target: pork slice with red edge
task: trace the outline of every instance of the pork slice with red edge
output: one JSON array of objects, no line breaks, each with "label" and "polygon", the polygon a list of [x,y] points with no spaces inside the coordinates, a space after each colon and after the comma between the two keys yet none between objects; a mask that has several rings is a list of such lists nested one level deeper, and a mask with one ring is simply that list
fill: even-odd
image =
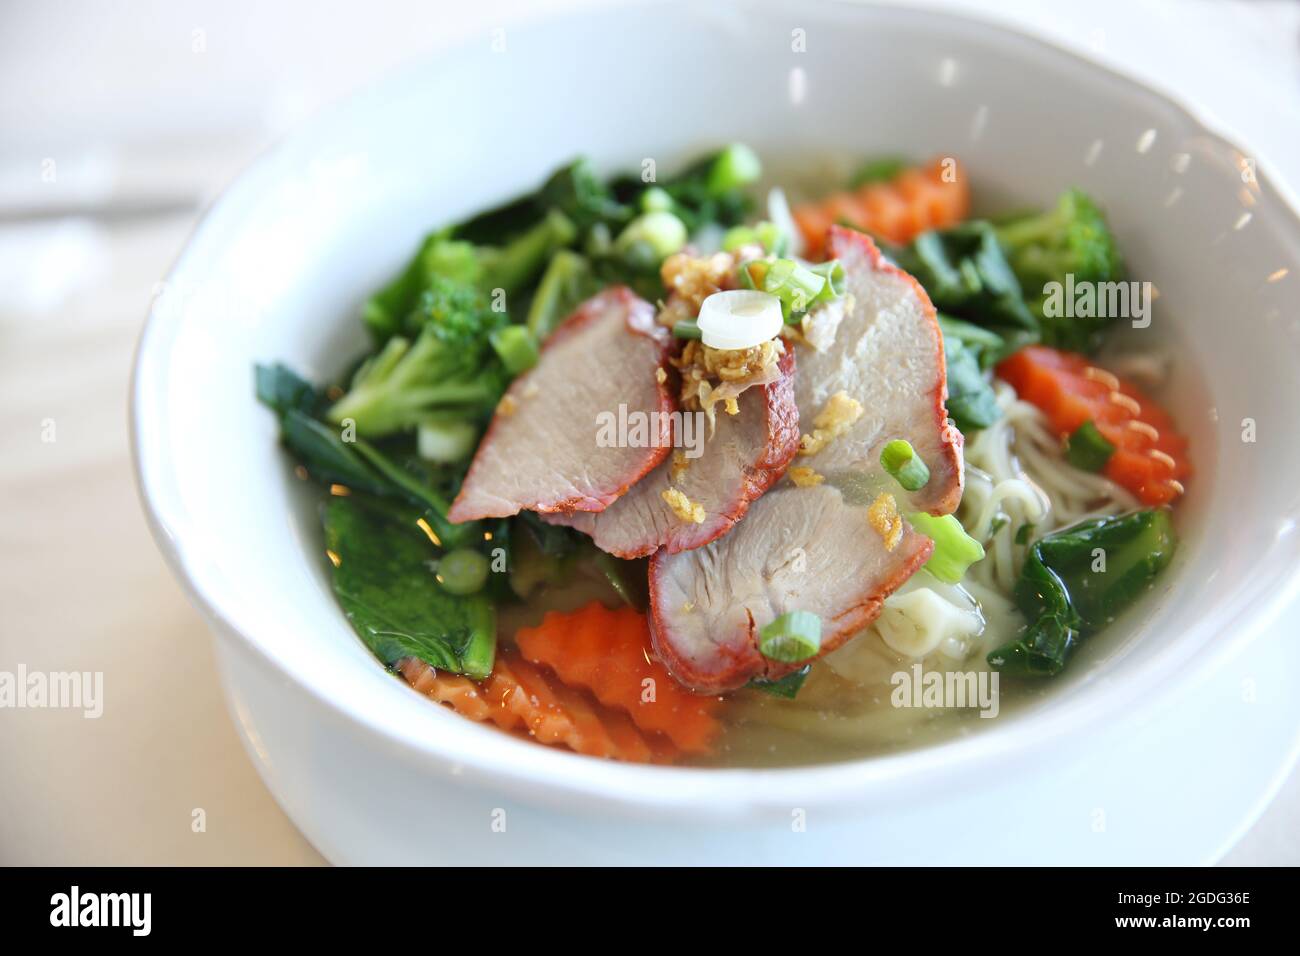
[{"label": "pork slice with red edge", "polygon": [[[677,451],[615,502],[599,513],[550,514],[543,517],[550,523],[567,525],[588,534],[600,549],[622,558],[641,558],[662,548],[668,553],[697,548],[729,532],[755,500],[780,478],[798,448],[799,427],[794,395],[795,357],[791,346],[778,362],[779,377],[767,384],[746,389],[737,399],[738,413],[730,416],[719,407],[711,436],[700,412],[689,422],[700,448],[698,458],[685,457],[681,433],[676,438]],[[673,487],[690,501],[701,506],[705,514],[702,524],[680,517],[665,500],[662,494]]]},{"label": "pork slice with red edge", "polygon": [[[665,459],[671,449],[671,413],[677,405],[660,370],[665,369],[671,344],[669,332],[655,324],[653,306],[622,286],[605,290],[583,304],[543,344],[538,365],[512,382],[477,450],[462,487],[448,514],[453,522],[514,515],[521,511],[601,511]],[[599,441],[601,413],[621,414],[645,417],[647,440],[632,448]]]},{"label": "pork slice with red edge", "polygon": [[[846,275],[845,315],[831,344],[821,352],[805,346],[799,348],[796,399],[805,435],[832,396],[841,391],[862,405],[862,415],[817,452],[794,460],[822,477],[822,483],[800,488],[787,480],[758,500],[730,533],[702,548],[671,554],[661,551],[652,558],[650,568],[651,619],[655,650],[679,682],[704,694],[735,689],[756,678],[775,680],[805,665],[768,660],[759,651],[759,630],[778,617],[795,609],[814,613],[822,620],[821,655],[835,649],[875,619],[886,599],[927,561],[934,543],[905,524],[898,538],[883,533],[867,513],[880,494],[892,495],[899,513],[921,510],[938,515],[951,513],[960,501],[962,486],[961,434],[947,423],[945,360],[934,308],[918,282],[886,261],[868,236],[833,227],[829,253],[842,262]],[[930,480],[917,492],[905,492],[878,464],[883,444],[898,437],[909,441],[930,469]]]}]

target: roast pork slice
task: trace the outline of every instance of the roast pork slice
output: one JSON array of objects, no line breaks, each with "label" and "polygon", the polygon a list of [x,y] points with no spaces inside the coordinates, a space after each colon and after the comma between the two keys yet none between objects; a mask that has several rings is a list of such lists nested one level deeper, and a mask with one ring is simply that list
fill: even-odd
[{"label": "roast pork slice", "polygon": [[924,564],[933,549],[931,539],[908,530],[890,552],[866,521],[865,508],[847,503],[839,490],[826,484],[804,488],[784,484],[760,498],[728,535],[703,548],[672,555],[660,551],[650,562],[650,596],[656,651],[675,678],[693,690],[710,693],[734,689],[755,678],[775,679],[798,667],[769,660],[758,652],[758,629],[787,611],[798,609],[816,613],[822,620],[822,651],[829,652],[866,626],[879,614],[884,599]]},{"label": "roast pork slice", "polygon": [[[662,548],[669,553],[700,547],[730,531],[752,502],[780,478],[798,448],[799,426],[794,397],[795,356],[792,348],[779,360],[780,377],[768,384],[747,389],[738,398],[739,413],[730,416],[719,408],[714,432],[710,435],[702,412],[682,421],[692,431],[677,435],[675,454],[643,478],[624,495],[600,513],[580,512],[546,515],[545,521],[571,526],[589,535],[600,549],[622,558],[644,557]],[[702,506],[705,516],[702,524],[681,518],[664,499],[663,493],[674,487],[690,502]],[[691,459],[682,439],[694,434],[699,455]]]},{"label": "roast pork slice", "polygon": [[[520,511],[601,511],[661,462],[671,452],[671,421],[676,402],[668,387],[665,373],[671,341],[668,331],[654,324],[654,307],[624,287],[614,287],[588,300],[545,341],[538,365],[512,382],[478,449],[462,487],[448,514],[453,522],[514,515]],[[608,440],[607,418],[640,424],[633,441]]]},{"label": "roast pork slice", "polygon": [[[947,423],[944,353],[933,306],[916,280],[887,263],[868,237],[834,227],[830,239],[830,253],[844,264],[849,301],[832,345],[821,353],[805,347],[799,350],[795,393],[804,433],[839,391],[862,405],[862,416],[829,439],[818,453],[798,457],[793,465],[810,468],[803,487],[785,482],[756,501],[731,533],[697,550],[655,554],[650,566],[652,632],[657,653],[680,683],[706,694],[738,688],[754,678],[777,679],[804,664],[772,661],[758,653],[759,629],[786,612],[806,609],[822,618],[821,654],[842,644],[877,617],[884,599],[918,570],[932,553],[933,543],[904,522],[900,534],[890,534],[872,507],[881,495],[891,495],[900,514],[917,509],[944,515],[956,509],[962,489],[961,435]],[[908,440],[927,463],[932,476],[919,492],[907,493],[879,467],[880,448],[895,437]]]},{"label": "roast pork slice", "polygon": [[[862,405],[863,416],[818,453],[796,461],[830,477],[838,473],[873,475],[879,472],[879,454],[885,443],[896,438],[907,439],[931,471],[930,481],[919,491],[908,496],[908,510],[923,510],[938,515],[954,512],[962,494],[962,437],[955,427],[946,427],[946,370],[942,338],[929,297],[914,278],[886,262],[872,240],[864,234],[833,226],[828,241],[830,255],[840,260],[846,272],[846,295],[853,299],[835,333],[833,345],[824,351],[801,349],[795,394],[803,430],[807,434],[832,397],[842,391]],[[894,486],[902,505],[904,492]]]}]

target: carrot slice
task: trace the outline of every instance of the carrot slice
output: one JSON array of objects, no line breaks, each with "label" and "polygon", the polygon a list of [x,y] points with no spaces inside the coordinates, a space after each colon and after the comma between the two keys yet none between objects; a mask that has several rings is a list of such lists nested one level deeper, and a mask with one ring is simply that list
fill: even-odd
[{"label": "carrot slice", "polygon": [[866,184],[855,190],[841,191],[813,202],[796,205],[791,212],[805,241],[810,259],[824,256],[827,231],[830,225],[843,222],[897,244],[908,243],[923,231],[955,225],[968,215],[970,203],[969,190],[964,171],[959,166],[937,159],[926,167],[903,170],[890,180]]},{"label": "carrot slice", "polygon": [[683,689],[654,655],[645,616],[628,607],[612,611],[596,601],[570,613],[550,612],[537,627],[521,629],[515,636],[518,647],[527,660],[550,667],[566,685],[587,688],[603,705],[625,711],[642,731],[666,735],[678,748],[689,753],[707,753],[720,725],[714,715],[719,703],[716,698],[698,696]]},{"label": "carrot slice", "polygon": [[398,664],[399,673],[418,691],[476,721],[490,721],[506,731],[524,733],[543,744],[568,747],[578,753],[623,761],[669,763],[677,756],[677,751],[666,738],[643,734],[624,713],[604,707],[580,691],[567,687],[523,658],[512,648],[499,649],[492,674],[480,684],[459,675],[440,673],[423,661],[408,657]]},{"label": "carrot slice", "polygon": [[1133,493],[1146,505],[1156,506],[1170,503],[1183,493],[1183,479],[1191,474],[1187,439],[1177,431],[1172,417],[1137,387],[1090,363],[1086,356],[1042,346],[1025,347],[998,365],[997,374],[1015,388],[1020,397],[1043,410],[1051,426],[1063,439],[1089,420],[1115,448],[1103,471],[1106,476]]}]

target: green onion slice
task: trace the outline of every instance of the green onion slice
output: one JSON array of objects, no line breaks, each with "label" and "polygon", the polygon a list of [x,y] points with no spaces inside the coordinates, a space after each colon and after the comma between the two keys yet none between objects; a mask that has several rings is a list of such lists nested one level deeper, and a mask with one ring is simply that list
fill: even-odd
[{"label": "green onion slice", "polygon": [[793,259],[776,259],[768,264],[762,278],[762,291],[775,295],[781,300],[783,313],[787,322],[793,322],[796,316],[806,312],[819,297],[827,283],[827,279]]},{"label": "green onion slice", "polygon": [[769,659],[785,663],[795,663],[809,659],[819,652],[821,641],[821,619],[811,612],[796,610],[782,615],[761,629],[759,633],[759,649],[761,654]]},{"label": "green onion slice", "polygon": [[929,469],[907,440],[895,439],[886,444],[880,453],[880,464],[906,491],[916,491],[924,487],[930,477]]},{"label": "green onion slice", "polygon": [[1092,420],[1087,420],[1068,437],[1066,444],[1066,457],[1073,466],[1091,472],[1099,472],[1103,470],[1115,451],[1115,446],[1102,435]]},{"label": "green onion slice", "polygon": [[695,320],[679,320],[672,325],[672,333],[676,338],[687,339],[702,339],[702,332],[698,324]]},{"label": "green onion slice", "polygon": [[809,267],[810,271],[823,277],[825,284],[822,290],[817,297],[817,301],[829,301],[843,296],[845,288],[845,272],[841,263],[837,260],[829,260],[825,262],[815,264]]},{"label": "green onion slice", "polygon": [[712,163],[707,177],[706,188],[710,195],[717,196],[749,184],[760,178],[762,171],[761,161],[755,152],[744,144],[734,143],[721,150]]},{"label": "green onion slice", "polygon": [[915,512],[907,514],[907,519],[916,531],[929,537],[934,541],[934,549],[924,568],[941,581],[951,584],[959,584],[970,566],[986,556],[982,544],[968,535],[957,518],[952,515],[934,516],[924,512]]},{"label": "green onion slice", "polygon": [[451,550],[438,561],[436,576],[439,582],[446,591],[455,595],[466,595],[475,593],[482,589],[486,583],[490,568],[488,560],[482,553],[466,548]]}]

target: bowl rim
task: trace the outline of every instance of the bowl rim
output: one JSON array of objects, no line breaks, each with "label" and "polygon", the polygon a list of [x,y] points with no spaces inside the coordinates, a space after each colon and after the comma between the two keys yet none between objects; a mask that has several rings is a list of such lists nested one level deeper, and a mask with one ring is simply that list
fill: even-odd
[{"label": "bowl rim", "polygon": [[[1222,639],[1209,644],[1203,654],[1174,661],[1155,684],[1149,679],[1167,654],[1131,672],[1108,676],[1094,688],[1041,710],[1032,722],[1018,721],[1014,733],[998,729],[899,752],[818,765],[775,768],[655,767],[600,761],[498,734],[507,745],[483,755],[471,743],[472,734],[431,736],[325,694],[284,665],[260,638],[241,629],[207,591],[186,542],[171,534],[164,512],[165,482],[149,463],[161,452],[147,446],[147,422],[155,411],[145,394],[152,375],[166,359],[168,333],[175,331],[185,312],[151,309],[139,336],[132,363],[128,411],[133,469],[140,502],[155,542],[190,599],[220,635],[233,638],[286,681],[343,720],[365,728],[391,753],[409,760],[438,763],[469,781],[531,800],[569,806],[576,798],[611,808],[690,811],[732,821],[812,806],[841,811],[849,800],[878,800],[940,775],[949,776],[975,765],[990,765],[1039,756],[1056,740],[1122,712],[1133,720],[1240,651],[1300,596],[1300,559],[1262,594],[1233,591],[1195,631],[1218,628]],[[1264,156],[1240,147],[1240,139],[1166,89],[1087,55],[1001,21],[935,8],[836,0],[816,0],[823,8],[865,8],[876,14],[927,24],[956,22],[989,44],[1013,44],[1069,60],[1072,68],[1103,75],[1132,94],[1154,98],[1186,129],[1256,159],[1257,178],[1268,183],[1296,234],[1300,237],[1300,202]],[[192,269],[199,238],[213,230],[217,219],[255,195],[258,179],[295,147],[355,112],[375,90],[399,90],[424,73],[427,55],[383,76],[326,109],[257,156],[203,211],[166,276],[169,284]],[[629,6],[574,9],[558,15],[524,15],[514,29],[622,14]],[[631,8],[687,7],[685,0],[639,0]],[[484,729],[451,713],[446,726]],[[464,40],[439,51],[444,56],[465,50]],[[1237,626],[1219,627],[1227,619]]]}]

